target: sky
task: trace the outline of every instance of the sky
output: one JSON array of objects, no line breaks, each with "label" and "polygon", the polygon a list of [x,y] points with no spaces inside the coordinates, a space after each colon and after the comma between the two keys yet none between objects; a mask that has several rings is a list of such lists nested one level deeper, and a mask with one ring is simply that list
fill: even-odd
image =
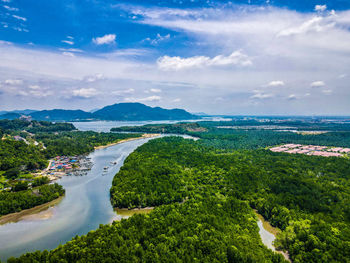
[{"label": "sky", "polygon": [[350,115],[350,0],[247,0],[243,1],[179,0],[118,1],[104,0],[0,0],[0,110],[29,109],[52,109],[56,108],[92,110],[111,104],[125,102],[140,102],[148,105],[169,108],[183,108],[191,112],[204,112],[210,114],[255,115]]}]

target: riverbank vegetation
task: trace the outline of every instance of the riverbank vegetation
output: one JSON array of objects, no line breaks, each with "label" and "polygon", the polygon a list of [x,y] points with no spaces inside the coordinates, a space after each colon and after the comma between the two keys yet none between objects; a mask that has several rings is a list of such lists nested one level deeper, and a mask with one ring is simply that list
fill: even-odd
[{"label": "riverbank vegetation", "polygon": [[48,159],[53,157],[62,155],[71,156],[86,154],[94,150],[95,147],[118,142],[125,139],[140,137],[141,134],[102,133],[87,131],[75,131],[75,127],[69,123],[53,123],[42,121],[8,120],[0,120],[1,133],[0,148],[0,189],[4,188],[3,180],[11,180],[20,178],[25,174],[44,169],[48,164]]},{"label": "riverbank vegetation", "polygon": [[5,120],[0,120],[0,128],[4,131],[14,133],[12,132],[19,131],[24,131],[32,133],[43,132],[54,132],[67,131],[71,131],[76,129],[73,124],[69,123],[54,123],[46,121],[32,121],[16,119],[15,120],[11,120],[3,119]]},{"label": "riverbank vegetation", "polygon": [[[15,168],[25,170],[43,169],[48,163],[46,159],[45,154],[40,147],[33,145],[29,145],[22,141],[18,141],[5,139],[6,140],[0,140],[0,171],[7,171]],[[15,173],[9,173],[8,176],[10,178],[14,175],[18,175]]]},{"label": "riverbank vegetation", "polygon": [[350,223],[350,161],[342,158],[327,158],[314,156],[292,155],[261,150],[219,151],[200,142],[173,137],[152,140],[140,147],[127,158],[124,165],[114,179],[111,191],[111,201],[114,206],[131,208],[153,206],[158,207],[148,215],[137,215],[109,226],[101,226],[98,230],[90,232],[87,236],[79,237],[51,252],[39,252],[28,254],[10,262],[18,262],[43,259],[53,263],[59,259],[63,262],[78,261],[165,262],[183,261],[204,262],[284,262],[283,257],[267,249],[260,240],[253,208],[263,215],[271,224],[281,229],[275,244],[279,249],[288,250],[292,262],[345,262],[349,257]]},{"label": "riverbank vegetation", "polygon": [[35,135],[36,140],[42,142],[46,147],[45,151],[45,155],[49,158],[59,155],[71,156],[85,154],[93,151],[95,147],[112,143],[115,143],[124,139],[141,137],[141,134],[112,133],[108,133],[88,131],[74,131],[72,132],[62,132],[58,134],[50,133],[39,133]]},{"label": "riverbank vegetation", "polygon": [[338,158],[327,158],[311,156],[304,156],[275,153],[263,150],[219,153],[204,146],[200,143],[176,138],[166,138],[159,140],[154,140],[142,146],[129,156],[121,170],[114,179],[111,191],[112,203],[116,206],[138,207],[159,205],[186,200],[197,200],[198,196],[204,197],[219,196],[231,196],[247,202],[275,226],[283,230],[276,243],[278,247],[289,251],[292,262],[345,262],[349,258],[350,216],[350,173],[350,164],[349,160]]},{"label": "riverbank vegetation", "polygon": [[[247,121],[240,120],[238,121],[201,122],[193,123],[161,124],[156,124],[140,126],[129,126],[114,128],[110,131],[139,132],[145,132],[150,133],[154,132],[161,133],[172,133],[185,134],[200,138],[200,142],[206,146],[218,149],[232,150],[243,149],[258,149],[281,144],[290,143],[318,145],[329,146],[350,147],[350,124],[329,123],[288,121],[282,122],[273,121],[265,122],[260,122],[251,120]],[[296,131],[328,131],[325,133],[308,134],[295,132]]]},{"label": "riverbank vegetation", "polygon": [[65,191],[61,185],[55,184],[49,185],[42,185],[37,187],[30,190],[23,190],[16,192],[8,192],[4,191],[0,192],[0,216],[8,214],[22,211],[22,210],[31,208],[51,201],[63,195],[64,195]]},{"label": "riverbank vegetation", "polygon": [[105,225],[87,235],[75,238],[66,244],[50,252],[37,252],[25,255],[17,259],[11,259],[7,262],[149,262],[271,262],[284,262],[283,256],[272,252],[262,245],[253,213],[247,204],[234,198],[219,198],[215,197],[191,200],[183,204],[177,204],[165,205],[156,209],[149,214],[142,214],[134,215],[130,219],[119,222],[115,221],[112,225]]}]

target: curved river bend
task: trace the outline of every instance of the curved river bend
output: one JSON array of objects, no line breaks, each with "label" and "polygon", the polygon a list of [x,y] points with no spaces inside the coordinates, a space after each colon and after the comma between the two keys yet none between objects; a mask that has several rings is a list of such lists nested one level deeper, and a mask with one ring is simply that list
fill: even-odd
[{"label": "curved river bend", "polygon": [[[111,187],[113,178],[123,164],[125,158],[137,148],[148,141],[153,138],[146,138],[127,142],[94,151],[89,156],[94,164],[92,168],[86,176],[70,177],[64,177],[56,182],[65,188],[66,192],[65,196],[59,204],[43,212],[52,216],[48,218],[42,218],[34,216],[25,219],[19,222],[0,225],[0,260],[4,261],[13,256],[17,257],[27,252],[32,252],[38,250],[50,250],[55,248],[59,245],[67,242],[77,235],[83,235],[98,228],[100,224],[105,224],[110,223],[114,220],[121,219],[122,216],[116,214],[111,205],[109,191]],[[80,130],[91,130],[108,132],[111,127],[119,127],[127,124],[124,122],[89,122],[87,123],[72,123]],[[274,237],[264,229],[259,219],[258,225],[260,229],[259,233],[265,245],[274,251],[272,243]],[[109,166],[108,172],[102,176],[104,166]],[[179,135],[185,138],[198,139],[193,137],[184,135]],[[148,124],[148,122],[136,123],[132,125]],[[116,161],[117,165],[109,164]]]},{"label": "curved river bend", "polygon": [[[49,209],[52,214],[51,218],[42,219],[30,217],[16,223],[11,223],[0,226],[0,260],[5,260],[12,256],[19,256],[24,253],[37,250],[52,249],[56,248],[59,244],[63,244],[69,241],[77,235],[83,235],[98,228],[100,224],[107,224],[120,217],[114,212],[110,202],[110,197],[109,192],[114,175],[118,172],[126,157],[138,147],[151,139],[140,139],[119,144],[102,149],[96,150],[89,155],[94,165],[87,175],[82,177],[64,177],[56,182],[60,183],[66,190],[66,194],[62,201],[56,206]],[[104,166],[109,166],[108,172],[102,176]],[[112,165],[109,163],[117,161],[117,165]]]}]

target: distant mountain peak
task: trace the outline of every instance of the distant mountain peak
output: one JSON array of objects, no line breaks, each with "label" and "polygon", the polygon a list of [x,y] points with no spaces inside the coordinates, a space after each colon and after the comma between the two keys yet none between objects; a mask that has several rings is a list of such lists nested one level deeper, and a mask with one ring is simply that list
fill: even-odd
[{"label": "distant mountain peak", "polygon": [[[182,109],[166,109],[159,107],[151,107],[141,103],[135,102],[127,102],[123,103],[118,103],[106,106],[93,112],[86,112],[82,110],[72,110],[58,109],[35,111],[26,114],[27,116],[31,116],[34,120],[57,121],[75,121],[98,120],[123,121],[134,121],[157,120],[180,120],[197,119],[198,117]],[[18,118],[22,115],[12,112],[13,113],[5,115],[2,117]]]}]

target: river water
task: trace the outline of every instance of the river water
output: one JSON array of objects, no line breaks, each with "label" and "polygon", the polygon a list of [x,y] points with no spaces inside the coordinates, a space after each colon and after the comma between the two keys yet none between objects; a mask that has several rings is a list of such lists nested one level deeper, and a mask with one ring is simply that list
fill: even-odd
[{"label": "river water", "polygon": [[[52,215],[49,219],[32,218],[23,220],[16,223],[10,223],[0,226],[0,259],[5,260],[12,256],[18,256],[24,253],[37,250],[52,249],[71,240],[74,236],[86,234],[90,231],[98,228],[100,224],[107,224],[120,217],[114,212],[110,202],[109,192],[113,178],[122,165],[126,157],[138,147],[150,139],[141,139],[123,143],[102,149],[96,150],[89,155],[94,165],[87,175],[82,177],[78,176],[64,177],[56,182],[60,183],[66,190],[66,195],[60,203],[49,211]],[[105,166],[109,166],[108,172],[102,177],[103,170]],[[109,163],[117,161],[117,165],[112,165]]]},{"label": "river water", "polygon": [[203,118],[195,120],[180,120],[182,121],[176,120],[154,121],[102,121],[80,122],[70,122],[78,129],[82,131],[87,131],[92,130],[90,131],[105,132],[109,132],[111,128],[115,127],[130,126],[140,126],[148,124],[171,124],[181,122],[186,122],[209,121],[229,121],[233,120],[231,118],[213,117],[203,117]]},{"label": "river water", "polygon": [[[73,176],[69,177],[64,177],[56,182],[65,188],[66,192],[65,196],[60,203],[47,211],[50,216],[44,218],[33,216],[15,223],[9,223],[4,225],[0,225],[0,260],[4,261],[12,256],[17,257],[27,252],[31,252],[45,249],[50,250],[55,248],[59,245],[67,242],[77,235],[83,235],[98,228],[100,224],[106,224],[123,217],[115,213],[111,205],[109,192],[114,175],[118,172],[126,157],[138,147],[150,140],[150,138],[130,141],[102,149],[95,150],[89,156],[94,164],[92,168],[86,176],[78,177]],[[80,130],[88,130],[108,132],[110,128],[131,125],[140,125],[153,123],[157,122],[74,122],[73,124]],[[273,249],[272,242],[274,237],[263,228],[258,222],[260,233],[264,244]],[[104,166],[109,166],[108,172],[102,177]],[[197,139],[190,136],[181,136],[185,138]],[[117,165],[110,164],[116,161]]]}]

